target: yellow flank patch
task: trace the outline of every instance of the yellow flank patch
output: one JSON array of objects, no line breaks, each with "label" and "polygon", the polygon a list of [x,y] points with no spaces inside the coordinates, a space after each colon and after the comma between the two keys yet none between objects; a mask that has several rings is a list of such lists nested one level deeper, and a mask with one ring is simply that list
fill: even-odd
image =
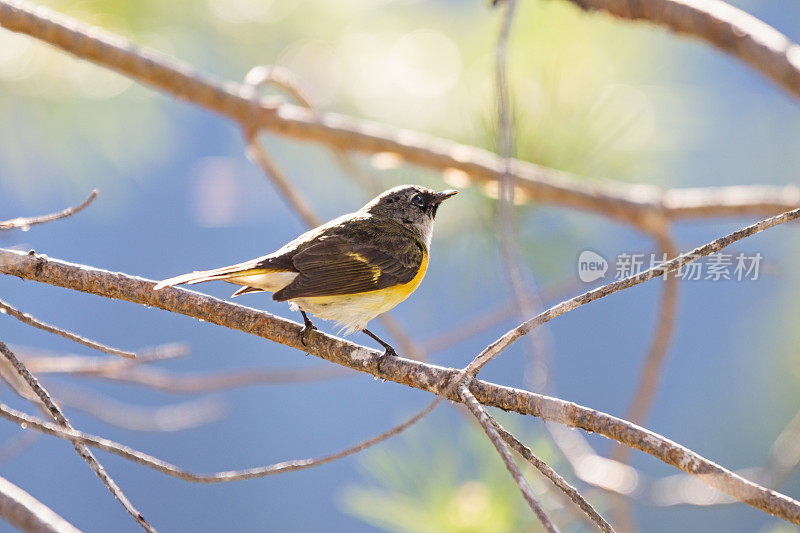
[{"label": "yellow flank patch", "polygon": [[380,295],[384,296],[385,304],[381,310],[376,313],[376,315],[387,311],[406,299],[411,295],[421,282],[425,274],[428,263],[428,253],[423,251],[423,257],[417,273],[412,280],[404,284],[399,284],[389,287],[361,293],[359,295]]},{"label": "yellow flank patch", "polygon": [[379,266],[370,264],[368,259],[361,255],[355,252],[348,252],[347,255],[352,258],[364,263],[371,269],[372,273],[372,278],[375,282],[380,276],[382,272],[381,268]]},{"label": "yellow flank patch", "polygon": [[391,309],[404,300],[418,287],[424,276],[428,263],[428,254],[424,251],[422,261],[416,275],[407,283],[376,290],[346,295],[338,295],[301,297],[293,300],[302,309],[324,319],[335,321],[346,328],[349,332],[355,329],[362,330],[369,320]]}]

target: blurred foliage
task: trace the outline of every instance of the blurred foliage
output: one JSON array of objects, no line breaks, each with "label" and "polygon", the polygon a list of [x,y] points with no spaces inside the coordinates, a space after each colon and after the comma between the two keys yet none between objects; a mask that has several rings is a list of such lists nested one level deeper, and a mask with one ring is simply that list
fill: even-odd
[{"label": "blurred foliage", "polygon": [[[52,0],[45,3],[59,11],[179,58],[218,77],[239,80],[255,64],[279,63],[293,70],[317,105],[492,148],[494,142],[493,49],[500,10],[490,10],[481,2],[374,2],[363,0],[332,3],[316,0],[284,2],[253,0],[182,2],[95,0],[72,2]],[[513,33],[510,69],[515,101],[519,155],[524,159],[588,175],[630,179],[648,158],[647,149],[659,129],[647,92],[626,83],[626,78],[643,67],[648,45],[639,30],[580,12],[566,2],[522,2]],[[5,96],[0,102],[0,113],[28,124],[51,171],[35,177],[41,182],[81,183],[89,165],[99,165],[112,183],[122,174],[133,175],[188,147],[165,110],[176,105],[118,75],[75,59],[24,36],[1,32],[0,37],[0,88]],[[12,130],[0,129],[0,157],[4,186],[17,194],[27,195],[25,169],[31,166]]]},{"label": "blurred foliage", "polygon": [[[477,424],[467,423],[452,432],[443,432],[429,420],[404,433],[400,443],[383,445],[361,456],[361,467],[369,483],[344,490],[342,504],[345,510],[372,525],[388,531],[426,533],[500,533],[518,531],[540,531],[541,526],[532,514],[493,446]],[[549,482],[521,460],[523,472],[540,500],[565,531],[575,530],[574,515],[565,514],[563,499],[553,496]],[[547,439],[523,438],[539,456],[558,470],[559,460]]]},{"label": "blurred foliage", "polygon": [[[502,9],[490,9],[482,2],[431,2],[351,0],[333,3],[317,0],[278,2],[259,0],[154,1],[86,0],[79,2],[51,0],[43,2],[56,10],[175,57],[219,78],[238,80],[254,65],[276,63],[292,70],[317,106],[493,149],[497,138],[494,97],[494,47]],[[186,134],[187,108],[111,72],[73,58],[22,35],[0,32],[0,95],[0,113],[11,121],[26,124],[26,129],[0,128],[0,191],[28,203],[47,201],[46,193],[68,198],[98,186],[120,210],[130,189],[149,180],[180,155],[198,153],[197,140]],[[512,33],[509,61],[518,154],[523,159],[588,176],[640,181],[658,180],[656,151],[663,149],[663,140],[680,138],[669,131],[673,121],[661,121],[650,98],[659,87],[635,83],[652,68],[645,59],[659,41],[640,28],[585,14],[567,2],[537,1],[521,2]],[[329,157],[308,157],[317,147],[268,139],[278,162],[303,190],[314,189],[333,208],[323,216],[335,216],[351,195],[347,179]],[[476,194],[460,196],[461,209],[442,218],[437,234],[441,237],[470,233],[474,265],[494,256],[492,241],[496,187],[489,185]],[[538,214],[534,204],[520,205],[521,247],[544,276],[561,275],[558,251],[568,248],[574,233],[567,218],[555,228],[527,223]],[[426,170],[406,167],[395,169],[369,168],[386,186],[411,181],[440,188],[443,176]],[[217,139],[215,152],[197,154],[243,159],[242,145],[234,124]],[[255,212],[250,195],[231,198],[231,213]],[[470,184],[467,176],[444,177],[462,190]],[[358,158],[362,167],[374,166],[376,158]],[[656,68],[668,68],[663,59]]]}]

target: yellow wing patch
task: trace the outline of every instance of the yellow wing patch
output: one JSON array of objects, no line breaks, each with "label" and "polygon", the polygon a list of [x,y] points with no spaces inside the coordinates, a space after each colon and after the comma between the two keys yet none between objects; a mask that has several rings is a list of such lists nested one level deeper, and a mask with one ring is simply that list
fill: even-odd
[{"label": "yellow wing patch", "polygon": [[356,260],[366,264],[370,269],[372,273],[372,280],[376,282],[381,275],[382,271],[380,267],[369,263],[369,260],[360,254],[355,252],[348,252],[346,255]]},{"label": "yellow wing patch", "polygon": [[334,321],[340,325],[349,333],[355,330],[363,330],[371,319],[391,309],[404,300],[418,287],[424,276],[428,265],[428,255],[426,251],[416,275],[412,280],[404,284],[398,284],[387,288],[347,295],[335,295],[302,297],[291,300],[301,309],[323,319]]}]

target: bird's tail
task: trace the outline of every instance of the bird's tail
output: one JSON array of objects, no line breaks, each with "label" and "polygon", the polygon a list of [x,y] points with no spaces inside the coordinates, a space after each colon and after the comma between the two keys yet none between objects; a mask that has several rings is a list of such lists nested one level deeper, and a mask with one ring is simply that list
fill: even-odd
[{"label": "bird's tail", "polygon": [[183,284],[194,284],[214,280],[229,280],[241,276],[251,275],[260,271],[255,265],[253,261],[246,262],[216,269],[201,271],[196,271],[160,281],[153,288],[153,290],[159,290],[163,288]]}]

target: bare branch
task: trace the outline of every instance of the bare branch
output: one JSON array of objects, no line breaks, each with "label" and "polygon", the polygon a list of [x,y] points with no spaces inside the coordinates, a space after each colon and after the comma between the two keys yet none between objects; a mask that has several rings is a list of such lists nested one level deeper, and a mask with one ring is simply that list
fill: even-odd
[{"label": "bare branch", "polygon": [[144,348],[136,352],[137,356],[136,360],[124,359],[115,359],[69,354],[64,354],[27,347],[13,346],[11,350],[22,356],[31,372],[35,374],[45,373],[58,374],[97,374],[120,372],[131,367],[146,363],[182,357],[186,356],[189,352],[188,345],[181,343],[169,343],[161,345]]},{"label": "bare branch", "polygon": [[[497,136],[498,154],[503,158],[504,168],[499,190],[496,219],[497,235],[500,246],[502,261],[514,305],[523,320],[539,309],[532,304],[537,295],[531,295],[524,281],[524,269],[517,241],[514,220],[515,190],[514,178],[511,172],[512,158],[515,154],[514,122],[511,106],[511,93],[508,82],[508,46],[516,8],[516,0],[507,0],[496,47],[495,64],[495,85],[498,129]],[[505,461],[508,468],[519,484],[524,481],[505,446],[499,447],[501,426],[475,401],[478,410],[468,405]],[[533,454],[529,449],[525,448],[528,454],[525,458],[546,475],[551,474],[550,478],[560,480],[563,484],[555,483],[562,490],[567,486],[572,492],[564,491],[568,496],[580,498],[574,501],[588,504],[573,487],[567,485],[555,471]],[[547,385],[547,353],[539,344],[540,338],[531,336],[529,340],[535,365],[542,367],[540,372],[534,372],[541,380],[535,385]],[[553,527],[535,499],[529,503],[547,530]],[[524,448],[514,437],[503,430],[507,437]],[[487,419],[494,425],[492,432],[486,425]],[[525,485],[520,485],[522,492],[526,496]],[[461,390],[468,390],[465,384]],[[590,518],[595,519],[596,511]],[[534,390],[544,390],[537,386]],[[608,524],[601,518],[602,523]]]},{"label": "bare branch", "polygon": [[[114,496],[142,527],[145,531],[155,532],[154,528],[146,521],[141,513],[137,510],[87,447],[81,443],[73,440],[73,445],[79,456],[85,460]],[[42,402],[58,425],[69,430],[73,429],[69,421],[47,392],[30,373],[25,366],[4,343],[0,340],[0,351],[15,368],[20,376],[26,381]]]},{"label": "bare branch", "polygon": [[[285,92],[299,105],[309,110],[316,112],[316,108],[292,72],[284,67],[276,65],[260,65],[251,69],[245,77],[245,85],[255,88],[268,84],[273,85]],[[333,149],[332,153],[335,159],[346,175],[354,178],[357,184],[374,196],[383,191],[381,180],[374,176],[367,176],[351,158],[349,153],[341,149]],[[252,97],[256,98],[257,94],[253,92]]]},{"label": "bare branch", "polygon": [[[300,337],[301,325],[265,312],[255,310],[176,287],[153,292],[154,281],[63,262],[40,256],[32,256],[16,251],[0,249],[0,272],[71,289],[167,310],[272,340],[350,368],[415,388],[439,394],[449,391],[451,383],[463,376],[459,371],[397,357],[383,358],[382,353],[317,331],[307,334],[308,346],[303,344]],[[471,391],[482,404],[537,417],[600,434],[649,454],[752,506],[800,525],[800,503],[786,496],[758,485],[657,434],[607,414],[559,399],[477,380],[472,383]],[[797,216],[795,211],[777,217],[780,221]],[[444,395],[450,400],[461,401],[454,391]],[[734,237],[742,238],[741,232],[756,232],[750,227],[735,233]],[[773,218],[755,225],[763,229],[763,223],[779,223]]]},{"label": "bare branch", "polygon": [[609,533],[613,533],[614,529],[574,487],[570,484],[545,462],[535,455],[532,450],[521,442],[512,434],[503,428],[497,421],[493,419],[494,425],[501,438],[526,460],[546,477],[560,490],[570,498],[591,520],[602,531]]},{"label": "bare branch", "polygon": [[178,375],[159,369],[138,367],[82,372],[83,374],[108,380],[135,384],[172,393],[202,393],[261,384],[276,385],[322,381],[352,375],[350,369],[334,366],[289,369],[251,369],[226,373],[216,373],[205,375]]},{"label": "bare branch", "polygon": [[[336,114],[312,111],[299,106],[266,100],[256,104],[247,88],[230,82],[222,83],[200,74],[191,67],[153,51],[138,47],[117,36],[41,7],[18,0],[0,0],[0,26],[13,31],[27,34],[96,64],[109,68],[140,82],[255,128],[264,128],[276,134],[299,140],[321,143],[329,148],[369,153],[394,152],[410,163],[441,171],[457,168],[480,182],[499,182],[504,171],[503,160],[490,152],[421,133],[397,129]],[[536,201],[592,212],[649,230],[652,217],[676,219],[772,214],[796,207],[800,202],[800,189],[793,186],[780,188],[756,186],[723,188],[662,190],[654,187],[580,178],[562,172],[513,159],[510,171],[517,185]],[[678,0],[651,0],[654,5],[673,4]],[[605,0],[622,4],[625,0]],[[729,36],[736,42],[736,33]]]},{"label": "bare branch", "polygon": [[55,326],[43,322],[28,314],[21,312],[4,301],[0,300],[0,314],[7,314],[26,324],[48,332],[65,338],[77,343],[102,352],[131,359],[135,359],[137,355],[133,352],[125,351],[110,347]]},{"label": "bare branch", "polygon": [[323,222],[316,216],[306,198],[302,196],[276,164],[271,159],[258,141],[257,129],[244,129],[244,136],[246,141],[248,157],[258,165],[294,211],[300,216],[307,226],[312,227],[319,225]]},{"label": "bare branch", "polygon": [[749,14],[720,0],[568,0],[584,9],[604,11],[622,19],[647,21],[667,28],[677,33],[694,37],[736,57],[780,86],[795,97],[800,96],[800,63],[797,59],[800,47],[774,28]]},{"label": "bare branch", "polygon": [[20,488],[0,476],[0,516],[10,524],[22,531],[40,533],[80,533],[80,531],[49,508]]},{"label": "bare branch", "polygon": [[147,432],[177,432],[210,424],[220,419],[228,409],[218,400],[209,398],[153,407],[125,404],[98,393],[79,389],[75,387],[51,386],[54,395],[62,406],[82,411],[101,421],[114,426],[132,431]]},{"label": "bare branch", "polygon": [[688,263],[721,250],[737,241],[774,226],[800,218],[800,208],[791,211],[763,220],[708,243],[662,264],[620,280],[615,281],[584,293],[550,308],[510,331],[488,347],[471,362],[467,369],[467,375],[474,375],[489,361],[503,350],[522,336],[559,315],[596,300],[676,270]]},{"label": "bare branch", "polygon": [[509,450],[498,433],[493,419],[470,391],[467,384],[462,384],[459,388],[458,392],[462,400],[478,421],[501,457],[511,475],[517,484],[524,498],[546,530],[552,533],[557,533],[559,530],[545,513],[527,482],[513,459]]},{"label": "bare branch", "polygon": [[215,483],[230,482],[265,477],[271,475],[301,470],[329,463],[361,451],[401,432],[411,426],[429,413],[441,402],[442,398],[436,398],[424,409],[402,423],[381,434],[366,440],[339,452],[316,458],[286,461],[266,466],[255,467],[243,470],[223,471],[210,474],[199,474],[187,471],[169,463],[116,442],[69,428],[65,428],[42,420],[19,411],[0,403],[0,416],[16,423],[52,436],[88,445],[119,456],[171,476],[187,481],[199,483]]},{"label": "bare branch", "polygon": [[[60,212],[36,217],[21,217],[5,221],[0,221],[0,231],[5,230],[18,229],[27,230],[30,226],[49,222],[69,217],[81,211],[90,205],[94,201],[98,194],[98,190],[94,189],[91,193],[80,205],[68,208]],[[0,6],[0,11],[2,10],[2,6]]]}]

